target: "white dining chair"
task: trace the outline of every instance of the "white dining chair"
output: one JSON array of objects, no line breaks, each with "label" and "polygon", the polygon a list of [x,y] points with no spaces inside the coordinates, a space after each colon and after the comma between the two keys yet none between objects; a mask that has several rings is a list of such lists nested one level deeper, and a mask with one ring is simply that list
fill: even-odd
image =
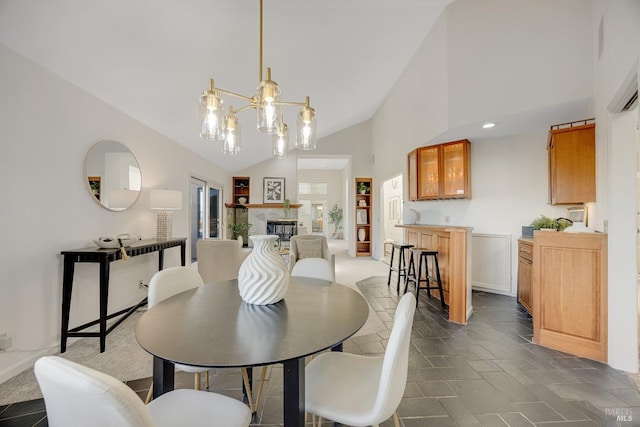
[{"label": "white dining chair", "polygon": [[167,392],[146,406],[131,388],[115,378],[103,373],[57,356],[46,356],[37,360],[34,367],[35,374],[43,395],[49,427],[199,427],[203,426],[236,427],[248,427],[251,421],[251,413],[248,407],[238,400],[216,393],[183,389]]},{"label": "white dining chair", "polygon": [[409,292],[401,298],[396,310],[392,331],[384,355],[374,356],[367,356],[338,352],[328,352],[320,354],[306,366],[305,403],[306,412],[314,415],[313,425],[315,426],[315,416],[319,417],[319,426],[323,418],[351,426],[376,426],[393,416],[395,427],[401,426],[396,411],[404,393],[407,378],[411,331],[415,310],[415,296]]},{"label": "white dining chair", "polygon": [[[150,309],[160,302],[178,293],[195,288],[204,284],[203,280],[198,271],[190,267],[171,267],[160,271],[154,274],[150,281],[148,289],[148,309]],[[209,372],[210,368],[202,367],[196,367],[187,365],[175,364],[175,368],[187,372],[194,373],[194,387],[197,391],[201,389],[201,374],[205,372],[205,384],[207,389],[209,386]],[[147,403],[151,401],[154,386],[150,386],[145,403]]]},{"label": "white dining chair", "polygon": [[[148,308],[150,309],[158,303],[168,298],[181,292],[189,290],[204,284],[203,280],[198,271],[190,267],[172,267],[160,271],[154,274],[149,284],[148,297]],[[241,373],[247,394],[249,406],[252,412],[257,411],[257,404],[260,398],[265,377],[266,377],[266,367],[263,367],[260,380],[258,395],[255,403],[254,403],[248,375],[246,368],[241,368]],[[205,372],[205,384],[208,389],[209,385],[209,372],[210,368],[186,365],[175,363],[176,369],[188,372],[194,373],[195,377],[194,381],[196,390],[200,389],[202,380],[200,375]],[[151,385],[145,401],[147,403],[152,399],[153,388]]]},{"label": "white dining chair", "polygon": [[335,279],[335,273],[329,261],[324,258],[306,258],[297,261],[291,271],[291,276],[298,277],[303,277],[314,278],[333,282]]}]

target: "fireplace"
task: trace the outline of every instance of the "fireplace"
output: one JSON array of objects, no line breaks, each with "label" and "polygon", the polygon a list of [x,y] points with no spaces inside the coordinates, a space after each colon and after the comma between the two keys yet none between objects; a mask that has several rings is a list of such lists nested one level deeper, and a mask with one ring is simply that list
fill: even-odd
[{"label": "fireplace", "polygon": [[273,220],[267,220],[267,229],[266,231],[268,235],[275,235],[279,236],[280,240],[284,242],[288,242],[292,236],[297,234],[297,219],[275,219]]}]

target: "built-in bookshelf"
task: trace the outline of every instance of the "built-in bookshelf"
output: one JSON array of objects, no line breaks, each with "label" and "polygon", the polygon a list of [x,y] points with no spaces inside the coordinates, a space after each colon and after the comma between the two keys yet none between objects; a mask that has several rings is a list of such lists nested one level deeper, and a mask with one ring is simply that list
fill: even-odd
[{"label": "built-in bookshelf", "polygon": [[355,230],[356,256],[371,256],[372,250],[372,235],[373,235],[371,223],[372,223],[372,205],[373,199],[372,194],[373,190],[371,178],[355,178]]}]

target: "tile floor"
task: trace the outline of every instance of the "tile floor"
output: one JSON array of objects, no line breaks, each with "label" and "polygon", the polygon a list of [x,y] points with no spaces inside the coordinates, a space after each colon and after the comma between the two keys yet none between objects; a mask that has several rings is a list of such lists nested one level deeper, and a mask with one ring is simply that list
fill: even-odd
[{"label": "tile floor", "polygon": [[[540,347],[531,343],[532,327],[530,318],[519,307],[514,298],[477,292],[473,293],[474,313],[466,327],[449,323],[437,300],[427,300],[422,292],[413,327],[408,381],[404,397],[398,410],[404,427],[424,426],[640,426],[640,393],[626,375],[603,364]],[[282,426],[282,369],[276,366],[270,369],[258,412],[254,419],[254,426]],[[0,407],[0,426],[47,426],[45,410],[42,399]],[[378,277],[359,287],[378,315],[389,328],[398,299],[394,286],[387,287],[385,277]],[[358,336],[345,343],[344,351],[365,354],[383,353],[387,337],[387,333]],[[219,370],[212,376],[210,389],[235,397],[241,397],[239,370]],[[141,395],[145,396],[150,380],[136,380],[128,384]],[[179,372],[177,382],[179,387],[192,387],[192,375]],[[394,425],[390,419],[381,426]]]}]

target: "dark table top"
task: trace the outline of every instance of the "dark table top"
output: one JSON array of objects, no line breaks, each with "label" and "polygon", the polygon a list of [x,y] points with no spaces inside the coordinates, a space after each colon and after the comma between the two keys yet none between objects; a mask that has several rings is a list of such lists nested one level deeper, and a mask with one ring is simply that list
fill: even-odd
[{"label": "dark table top", "polygon": [[346,340],[361,328],[368,318],[369,307],[364,298],[356,291],[348,287],[320,280],[295,277],[291,277],[288,290],[284,299],[278,303],[264,306],[245,303],[240,297],[236,280],[207,284],[195,289],[180,293],[156,305],[141,317],[136,327],[136,337],[141,347],[153,355],[165,360],[188,365],[211,367],[237,367],[266,365],[307,356],[332,347]]},{"label": "dark table top", "polygon": [[[155,239],[157,238],[138,240],[125,247],[128,252],[146,251],[144,252],[155,251],[179,245],[186,241],[186,238],[182,237],[174,237],[176,238],[164,239]],[[61,251],[61,255],[88,254],[113,254],[119,252],[121,248],[101,248],[96,245],[88,247]]]}]

